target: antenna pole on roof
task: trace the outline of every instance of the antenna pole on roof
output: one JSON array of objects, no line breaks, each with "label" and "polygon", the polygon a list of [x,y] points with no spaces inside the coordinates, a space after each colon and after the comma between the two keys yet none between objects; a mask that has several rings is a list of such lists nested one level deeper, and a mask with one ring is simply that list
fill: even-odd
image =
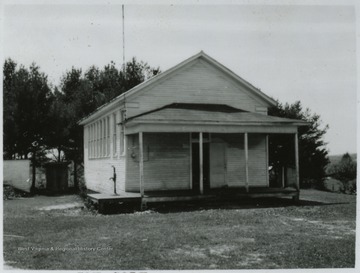
[{"label": "antenna pole on roof", "polygon": [[122,28],[123,44],[123,69],[124,77],[126,77],[125,68],[126,68],[125,61],[125,40],[124,27],[125,29],[124,22],[124,5],[122,5]]}]

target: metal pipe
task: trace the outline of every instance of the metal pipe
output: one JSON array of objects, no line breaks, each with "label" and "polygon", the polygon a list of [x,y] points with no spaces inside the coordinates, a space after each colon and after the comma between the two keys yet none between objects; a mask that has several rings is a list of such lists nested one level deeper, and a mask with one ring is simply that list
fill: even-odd
[{"label": "metal pipe", "polygon": [[117,195],[116,188],[116,169],[113,165],[111,166],[113,169],[113,177],[109,177],[111,178],[108,180],[113,180],[114,184],[114,194]]}]

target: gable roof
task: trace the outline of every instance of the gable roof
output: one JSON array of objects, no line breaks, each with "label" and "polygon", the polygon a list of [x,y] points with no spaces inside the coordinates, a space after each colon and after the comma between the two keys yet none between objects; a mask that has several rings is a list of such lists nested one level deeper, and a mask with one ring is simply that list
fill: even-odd
[{"label": "gable roof", "polygon": [[115,98],[109,102],[103,105],[98,108],[92,113],[78,122],[80,125],[84,125],[100,116],[105,112],[112,108],[117,104],[119,104],[135,94],[149,86],[171,75],[183,67],[196,60],[202,58],[207,61],[215,67],[222,71],[233,79],[246,87],[250,90],[256,95],[271,105],[276,105],[276,102],[257,88],[252,85],[218,62],[202,51],[200,52],[169,69],[139,84],[131,89],[120,95]]}]

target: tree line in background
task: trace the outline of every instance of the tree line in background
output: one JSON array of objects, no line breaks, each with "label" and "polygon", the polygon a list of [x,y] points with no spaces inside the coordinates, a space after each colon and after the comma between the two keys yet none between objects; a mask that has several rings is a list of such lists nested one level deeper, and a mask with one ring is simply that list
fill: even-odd
[{"label": "tree line in background", "polygon": [[[320,115],[312,113],[308,108],[304,110],[299,100],[292,104],[283,104],[277,101],[276,106],[269,109],[269,115],[286,118],[302,120],[308,122],[309,126],[300,126],[298,129],[298,133],[300,181],[302,187],[310,187],[314,186],[318,187],[322,187],[322,181],[326,175],[326,167],[329,163],[328,152],[323,138],[329,127],[328,125],[322,126]],[[270,154],[269,155],[270,165],[271,165],[280,172],[281,167],[295,167],[295,154],[294,147],[295,145],[293,137],[286,134],[282,134],[275,137],[270,138],[269,149]]]},{"label": "tree line in background", "polygon": [[335,162],[329,165],[327,170],[328,176],[332,177],[340,181],[343,185],[342,190],[340,191],[345,192],[356,193],[357,188],[356,187],[357,164],[357,162],[353,159],[349,153],[345,153],[341,158],[340,162]]},{"label": "tree line in background", "polygon": [[31,158],[37,165],[48,151],[55,151],[54,156],[57,161],[68,160],[73,160],[78,163],[82,162],[82,129],[76,124],[80,119],[88,115],[102,105],[147,79],[160,73],[160,69],[151,67],[143,61],[138,61],[135,57],[125,64],[124,69],[118,69],[115,63],[111,62],[102,69],[92,66],[83,73],[82,69],[74,68],[65,72],[60,81],[59,86],[52,87],[46,74],[40,71],[39,67],[34,63],[28,68],[21,65],[10,59],[5,60],[3,68],[3,112],[4,116],[3,137],[4,159],[12,159]]},{"label": "tree line in background", "polygon": [[[4,159],[10,159],[31,158],[34,163],[38,165],[48,151],[53,151],[56,161],[69,160],[79,163],[83,162],[82,139],[83,129],[76,123],[81,119],[94,111],[100,106],[142,82],[160,73],[160,68],[152,68],[145,62],[139,61],[134,57],[131,61],[127,62],[124,69],[118,69],[113,61],[101,69],[93,65],[84,72],[80,69],[74,68],[65,72],[61,79],[59,86],[53,87],[46,76],[35,63],[27,68],[10,59],[5,60],[3,68],[3,113],[4,118],[3,137]],[[309,109],[303,110],[300,101],[291,104],[282,104],[278,102],[276,106],[268,110],[270,115],[308,121],[310,126],[299,127],[299,148],[300,180],[303,186],[310,184],[319,184],[325,176],[325,169],[329,161],[325,143],[323,137],[328,129],[327,125],[322,127],[319,115],[311,113]],[[270,161],[273,166],[288,166],[294,164],[294,156],[286,151],[294,149],[293,143],[284,135],[278,135],[270,140]]]}]

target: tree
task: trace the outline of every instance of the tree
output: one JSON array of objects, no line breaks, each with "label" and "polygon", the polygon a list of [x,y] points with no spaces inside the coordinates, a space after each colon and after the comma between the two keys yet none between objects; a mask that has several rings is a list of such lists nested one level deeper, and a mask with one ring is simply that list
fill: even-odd
[{"label": "tree", "polygon": [[142,61],[138,62],[136,58],[134,57],[130,60],[132,61],[127,62],[125,70],[125,75],[122,71],[120,74],[122,80],[125,84],[124,83],[125,91],[126,91],[132,88],[142,82],[160,73],[160,69],[159,67],[155,68],[151,68],[147,63]]},{"label": "tree", "polygon": [[82,162],[82,128],[76,124],[80,119],[88,115],[94,111],[99,107],[147,79],[159,73],[161,69],[150,67],[147,63],[140,61],[139,63],[134,56],[125,66],[125,72],[117,68],[115,63],[111,62],[101,70],[95,66],[91,66],[83,75],[82,70],[73,67],[65,73],[61,80],[58,92],[55,92],[55,98],[51,113],[53,124],[61,124],[63,125],[53,127],[51,131],[52,138],[51,143],[58,150],[58,154],[65,153],[65,159],[78,161],[78,163]]},{"label": "tree", "polygon": [[4,103],[3,107],[4,119],[4,129],[3,133],[4,139],[4,158],[9,159],[31,157],[32,169],[33,176],[31,190],[33,192],[35,188],[35,169],[45,158],[46,141],[48,137],[48,133],[49,121],[48,114],[52,101],[53,97],[47,77],[34,62],[28,69],[23,66],[17,67],[17,63],[8,58],[4,64],[3,72],[4,94]]},{"label": "tree", "polygon": [[[301,103],[298,101],[292,104],[287,103],[284,105],[277,101],[276,106],[269,109],[269,115],[293,119],[300,119],[309,122],[309,126],[303,126],[298,129],[299,145],[299,152],[300,182],[302,186],[309,186],[314,183],[320,187],[325,176],[325,169],[329,162],[328,156],[328,152],[326,148],[326,144],[323,139],[328,129],[328,125],[322,126],[320,116],[312,113],[309,109],[303,110]],[[294,165],[294,154],[287,151],[294,151],[294,142],[286,135],[277,135],[271,139],[270,146],[270,162],[275,166]]]},{"label": "tree", "polygon": [[65,101],[64,96],[57,88],[55,88],[54,95],[54,99],[50,108],[49,113],[49,118],[51,121],[49,128],[49,132],[47,142],[48,147],[58,152],[54,155],[56,161],[60,162],[63,158],[63,153],[66,148],[69,144],[70,136],[70,130],[73,125],[72,121],[74,114],[73,108],[68,107]]},{"label": "tree", "polygon": [[16,97],[17,99],[16,91],[18,91],[14,88],[15,82],[16,72],[16,68],[17,64],[11,59],[7,59],[4,64],[3,71],[3,123],[3,139],[4,159],[11,159],[16,153],[16,142],[18,133],[18,129],[15,122],[15,117],[17,109],[17,104]]},{"label": "tree", "polygon": [[46,141],[49,123],[48,114],[53,97],[48,81],[47,76],[41,72],[39,67],[34,62],[28,69],[21,65],[18,69],[16,63],[10,59],[7,59],[4,64],[4,122],[4,158],[11,158],[17,157],[26,158],[30,155],[34,155],[45,145]]}]

